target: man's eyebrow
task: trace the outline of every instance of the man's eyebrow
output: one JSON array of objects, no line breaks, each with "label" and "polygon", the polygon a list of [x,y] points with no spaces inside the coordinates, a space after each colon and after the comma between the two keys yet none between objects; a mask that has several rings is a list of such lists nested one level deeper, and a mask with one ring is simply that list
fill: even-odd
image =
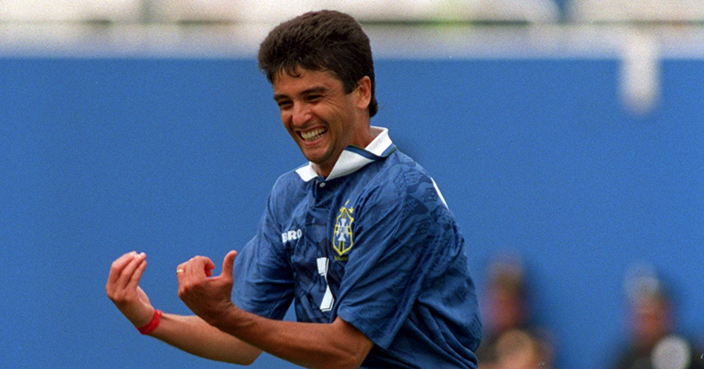
[{"label": "man's eyebrow", "polygon": [[[318,93],[322,93],[326,92],[330,89],[329,88],[324,86],[317,86],[305,90],[300,93],[302,95],[306,95]],[[284,94],[274,94],[273,98],[276,102],[277,101],[281,99],[288,98],[288,95]]]},{"label": "man's eyebrow", "polygon": [[305,95],[307,95],[317,93],[321,93],[325,92],[329,90],[330,89],[324,86],[317,86],[309,89],[305,90],[300,94]]}]

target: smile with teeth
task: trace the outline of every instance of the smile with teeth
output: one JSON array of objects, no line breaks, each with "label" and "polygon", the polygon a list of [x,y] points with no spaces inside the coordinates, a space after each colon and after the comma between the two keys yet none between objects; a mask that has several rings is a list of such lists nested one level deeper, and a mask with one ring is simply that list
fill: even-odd
[{"label": "smile with teeth", "polygon": [[323,128],[318,128],[320,129],[315,129],[311,131],[307,132],[301,132],[300,134],[304,141],[312,141],[318,138],[323,134],[327,132],[327,130]]}]

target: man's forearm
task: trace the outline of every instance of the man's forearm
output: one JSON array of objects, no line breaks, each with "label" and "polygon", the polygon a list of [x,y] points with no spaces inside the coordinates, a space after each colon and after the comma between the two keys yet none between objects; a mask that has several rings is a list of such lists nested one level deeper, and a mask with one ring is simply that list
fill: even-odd
[{"label": "man's forearm", "polygon": [[150,335],[186,352],[202,357],[213,360],[245,365],[251,364],[262,351],[210,325],[197,316],[185,316],[170,314],[164,314],[159,325]]},{"label": "man's forearm", "polygon": [[304,323],[266,319],[234,307],[210,323],[216,327],[260,349],[280,358],[308,368],[356,368],[360,366],[373,344],[366,336],[349,324],[338,318],[332,324]]}]

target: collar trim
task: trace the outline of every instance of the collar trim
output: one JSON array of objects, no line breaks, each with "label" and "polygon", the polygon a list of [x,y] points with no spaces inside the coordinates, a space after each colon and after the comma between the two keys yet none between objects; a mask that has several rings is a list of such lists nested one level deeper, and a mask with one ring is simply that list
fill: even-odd
[{"label": "collar trim", "polygon": [[[325,180],[328,180],[348,175],[377,160],[388,157],[396,148],[389,136],[387,128],[371,126],[372,132],[376,136],[366,148],[362,148],[355,146],[347,146],[338,159],[330,174]],[[307,182],[319,176],[315,170],[312,163],[308,164],[298,168],[296,172],[303,181]]]}]

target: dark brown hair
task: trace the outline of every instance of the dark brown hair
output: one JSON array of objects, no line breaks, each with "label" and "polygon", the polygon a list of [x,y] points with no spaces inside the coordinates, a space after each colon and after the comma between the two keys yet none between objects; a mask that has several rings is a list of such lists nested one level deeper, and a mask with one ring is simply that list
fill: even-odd
[{"label": "dark brown hair", "polygon": [[359,80],[365,76],[371,79],[371,100],[368,108],[370,117],[374,116],[378,109],[375,93],[374,67],[369,39],[357,21],[349,15],[335,11],[323,10],[314,12],[309,12],[285,22],[275,27],[261,44],[258,55],[259,67],[266,75],[271,84],[278,73],[286,73],[294,77],[297,68],[319,71],[330,71],[340,79],[347,93],[352,92],[357,86]]}]

